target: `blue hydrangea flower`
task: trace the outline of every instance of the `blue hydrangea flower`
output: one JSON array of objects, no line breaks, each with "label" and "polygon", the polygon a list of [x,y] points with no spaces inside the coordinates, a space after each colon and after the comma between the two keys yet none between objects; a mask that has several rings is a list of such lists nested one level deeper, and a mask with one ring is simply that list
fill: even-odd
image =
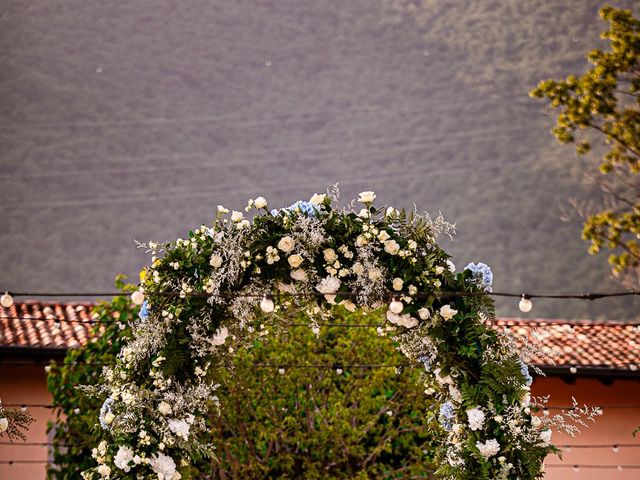
[{"label": "blue hydrangea flower", "polygon": [[427,356],[422,356],[417,360],[424,364],[423,365],[426,371],[430,371],[431,368],[433,363],[431,358],[430,358]]},{"label": "blue hydrangea flower", "polygon": [[148,302],[149,301],[145,300],[142,305],[141,307],[138,315],[140,319],[144,321],[148,318],[149,314]]},{"label": "blue hydrangea flower", "polygon": [[465,270],[468,270],[472,272],[472,277],[471,281],[476,284],[481,288],[488,292],[492,292],[493,274],[491,268],[487,265],[483,263],[479,262],[476,264],[472,262],[465,266]]},{"label": "blue hydrangea flower", "polygon": [[533,382],[533,379],[529,372],[529,368],[527,364],[519,358],[519,362],[521,367],[521,372],[524,377],[526,382],[526,386],[531,386]]},{"label": "blue hydrangea flower", "polygon": [[318,206],[310,202],[302,201],[298,201],[288,207],[279,210],[275,209],[271,210],[271,215],[275,216],[282,212],[291,215],[297,210],[306,215],[310,217],[314,217],[318,211]]},{"label": "blue hydrangea flower", "polygon": [[101,427],[105,430],[109,428],[109,425],[105,422],[105,417],[107,413],[112,413],[111,406],[114,400],[110,395],[104,402],[100,409],[99,420]]},{"label": "blue hydrangea flower", "polygon": [[455,410],[452,403],[448,401],[443,404],[440,407],[439,421],[442,426],[446,431],[452,431],[455,415]]}]

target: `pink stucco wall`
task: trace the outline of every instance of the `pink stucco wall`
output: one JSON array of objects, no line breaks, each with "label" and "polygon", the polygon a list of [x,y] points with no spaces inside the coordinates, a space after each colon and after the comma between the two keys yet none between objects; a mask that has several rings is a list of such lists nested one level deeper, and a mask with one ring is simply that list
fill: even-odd
[{"label": "pink stucco wall", "polygon": [[[608,386],[595,379],[579,379],[573,384],[568,384],[556,377],[552,378],[538,378],[533,385],[533,395],[551,395],[549,405],[562,406],[570,405],[572,395],[581,404],[603,406],[603,414],[588,428],[583,428],[581,433],[574,438],[554,431],[552,441],[556,446],[569,445],[584,445],[605,444],[609,445],[634,444],[639,446],[634,448],[619,448],[617,453],[609,446],[605,448],[574,448],[563,451],[562,460],[555,456],[547,457],[546,480],[606,480],[610,479],[621,480],[638,480],[640,476],[640,469],[599,469],[582,467],[575,471],[573,465],[640,465],[640,437],[632,437],[633,428],[640,426],[640,408],[607,408],[607,406],[640,405],[640,380],[628,379],[618,379]],[[551,467],[555,464],[569,465],[571,467]]]},{"label": "pink stucco wall", "polygon": [[[25,403],[32,404],[50,404],[52,400],[46,386],[46,374],[43,366],[13,366],[0,364],[0,392],[3,404]],[[36,464],[16,464],[12,465],[0,464],[0,480],[42,480],[46,477],[44,463]],[[47,460],[48,456],[47,447],[35,446],[20,446],[21,441],[19,439],[13,446],[0,445],[0,460]],[[35,420],[27,433],[27,442],[47,443],[47,422],[53,413],[50,409],[32,408],[30,411]],[[7,441],[4,437],[1,441]]]}]

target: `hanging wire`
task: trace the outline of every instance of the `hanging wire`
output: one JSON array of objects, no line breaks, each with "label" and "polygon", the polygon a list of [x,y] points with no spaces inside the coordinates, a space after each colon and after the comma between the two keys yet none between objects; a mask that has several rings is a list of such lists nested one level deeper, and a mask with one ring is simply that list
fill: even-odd
[{"label": "hanging wire", "polygon": [[[566,293],[488,292],[435,291],[431,292],[419,292],[411,296],[412,298],[423,299],[434,297],[470,297],[487,296],[517,298],[525,297],[530,298],[561,299],[571,299],[592,301],[604,298],[631,296],[640,296],[640,291],[632,290],[616,292]],[[15,292],[7,290],[13,297],[91,297],[130,296],[132,293],[120,292]],[[182,296],[197,298],[263,298],[265,293],[251,294],[245,294],[233,293],[212,295],[207,293],[190,293]],[[321,292],[297,293],[281,292],[279,296],[296,297],[324,297]],[[173,291],[155,292],[154,295],[173,297],[180,297],[182,293]],[[342,297],[351,297],[356,294],[352,292],[336,292],[335,295]],[[386,292],[384,298],[391,300],[399,292]]]}]

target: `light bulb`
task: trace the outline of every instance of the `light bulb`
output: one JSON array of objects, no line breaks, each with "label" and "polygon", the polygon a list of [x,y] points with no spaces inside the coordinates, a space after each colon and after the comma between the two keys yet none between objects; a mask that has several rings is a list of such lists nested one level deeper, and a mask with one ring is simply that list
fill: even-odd
[{"label": "light bulb", "polygon": [[280,375],[284,375],[285,373],[285,369],[283,368],[279,368],[278,372]]},{"label": "light bulb", "polygon": [[337,368],[336,370],[336,374],[339,375],[340,375],[344,372],[343,371],[341,368]]},{"label": "light bulb", "polygon": [[398,314],[402,312],[403,308],[403,304],[399,299],[398,297],[394,297],[392,301],[389,306],[390,311],[394,313],[394,314]]},{"label": "light bulb", "polygon": [[545,416],[549,416],[549,409],[545,408],[543,410],[543,415]]},{"label": "light bulb", "polygon": [[578,465],[574,465],[573,467],[573,471],[575,472],[579,472],[579,467]]},{"label": "light bulb", "polygon": [[131,299],[134,305],[141,305],[144,301],[144,295],[139,289],[131,294]]},{"label": "light bulb", "polygon": [[532,302],[530,298],[527,294],[523,294],[521,299],[519,303],[519,308],[522,312],[526,313],[531,311],[533,306]]},{"label": "light bulb", "polygon": [[0,298],[0,303],[3,307],[8,308],[10,308],[14,303],[13,297],[11,296],[9,292],[4,293]]},{"label": "light bulb", "polygon": [[577,368],[575,366],[571,366],[569,370],[571,374],[576,374],[577,372]]},{"label": "light bulb", "polygon": [[623,469],[622,465],[617,465],[617,470],[619,471],[623,471]]},{"label": "light bulb", "polygon": [[614,453],[618,453],[619,452],[619,448],[618,445],[613,445],[612,449]]},{"label": "light bulb", "polygon": [[262,311],[266,313],[270,313],[274,311],[275,307],[274,300],[273,302],[272,296],[267,294],[263,298],[260,303],[260,307]]}]

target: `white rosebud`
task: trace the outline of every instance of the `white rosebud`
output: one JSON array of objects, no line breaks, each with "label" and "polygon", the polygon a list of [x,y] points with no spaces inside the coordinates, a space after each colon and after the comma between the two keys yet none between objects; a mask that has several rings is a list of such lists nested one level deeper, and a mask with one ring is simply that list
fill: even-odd
[{"label": "white rosebud", "polygon": [[266,199],[264,197],[260,196],[254,200],[255,207],[259,209],[261,208],[265,208],[267,205],[268,204]]},{"label": "white rosebud", "polygon": [[219,268],[222,264],[223,260],[221,256],[217,254],[213,254],[210,259],[210,265],[215,268]]},{"label": "white rosebud", "polygon": [[277,245],[280,250],[286,253],[288,253],[292,251],[295,245],[295,242],[292,237],[288,236],[286,236],[281,238]]},{"label": "white rosebud", "polygon": [[306,282],[308,279],[307,275],[305,271],[301,269],[295,269],[297,270],[292,270],[290,274],[291,278],[298,281]]},{"label": "white rosebud", "polygon": [[219,205],[217,207],[218,212],[222,214],[230,213],[229,212],[229,210],[224,207],[225,206]]},{"label": "white rosebud", "polygon": [[164,401],[163,401],[159,404],[158,409],[158,411],[163,415],[167,415],[173,412],[170,404]]},{"label": "white rosebud", "polygon": [[293,255],[288,257],[288,261],[289,265],[293,268],[296,268],[300,266],[303,261],[303,259],[300,255],[296,254]]},{"label": "white rosebud", "polygon": [[458,311],[454,309],[449,305],[447,304],[440,308],[440,314],[445,320],[449,320],[455,316],[458,312]]},{"label": "white rosebud", "polygon": [[394,290],[398,291],[402,290],[404,282],[403,281],[401,278],[395,278],[393,281],[392,286]]},{"label": "white rosebud", "polygon": [[311,198],[309,202],[315,205],[320,205],[324,203],[326,196],[326,194],[319,194],[315,193]]},{"label": "white rosebud", "polygon": [[233,212],[231,216],[231,220],[236,223],[240,222],[242,221],[244,217],[242,212],[237,211],[233,211]]},{"label": "white rosebud", "polygon": [[425,320],[429,319],[431,315],[429,310],[426,308],[424,307],[420,309],[419,308],[418,313],[420,319]]},{"label": "white rosebud", "polygon": [[99,466],[97,470],[100,475],[104,477],[108,477],[111,473],[111,470],[109,466],[103,464]]},{"label": "white rosebud", "polygon": [[372,191],[364,191],[359,194],[359,196],[358,201],[366,204],[371,203],[375,200],[376,196],[374,192]]},{"label": "white rosebud", "polygon": [[8,419],[3,417],[4,418],[0,418],[0,432],[4,432],[7,431],[8,427]]}]

